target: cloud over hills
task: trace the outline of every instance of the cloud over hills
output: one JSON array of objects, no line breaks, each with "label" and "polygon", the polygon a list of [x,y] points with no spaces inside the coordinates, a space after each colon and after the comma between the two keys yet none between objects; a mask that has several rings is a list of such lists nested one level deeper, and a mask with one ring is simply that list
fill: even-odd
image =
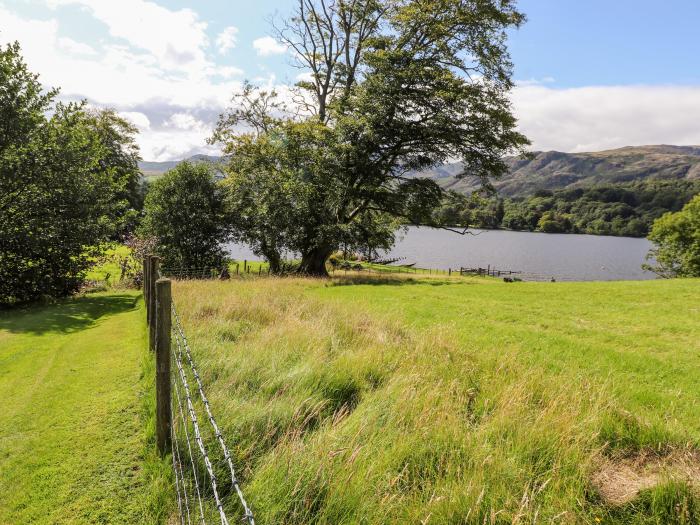
[{"label": "cloud over hills", "polygon": [[[246,75],[232,60],[243,46],[257,53],[261,60],[284,54],[287,48],[269,36],[241,43],[238,29],[233,24],[214,31],[194,8],[170,9],[150,0],[125,0],[118,2],[95,0],[34,0],[45,7],[41,18],[17,14],[0,0],[0,43],[19,40],[30,68],[40,74],[43,85],[61,87],[63,99],[87,98],[92,105],[113,107],[138,126],[143,158],[150,160],[180,159],[196,153],[216,154],[216,149],[205,144],[218,115],[226,106]],[[563,89],[554,87],[551,78],[541,82],[521,82],[513,91],[513,106],[522,131],[533,141],[532,149],[572,152],[603,150],[628,145],[659,144],[700,144],[700,86],[594,86]],[[62,16],[75,12],[90,19],[99,38],[87,39],[64,24]],[[251,78],[258,77],[254,72],[246,72]]]}]

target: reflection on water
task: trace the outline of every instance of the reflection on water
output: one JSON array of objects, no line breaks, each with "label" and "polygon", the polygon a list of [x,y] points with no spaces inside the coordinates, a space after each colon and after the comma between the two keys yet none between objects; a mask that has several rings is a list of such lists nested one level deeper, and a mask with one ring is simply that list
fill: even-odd
[{"label": "reflection on water", "polygon": [[[385,256],[393,258],[400,257],[403,263],[425,268],[451,269],[487,267],[524,272],[523,277],[527,279],[550,280],[620,280],[653,279],[655,275],[640,268],[652,244],[645,239],[564,234],[551,234],[524,232],[472,230],[475,235],[462,236],[448,231],[428,228],[411,227],[404,233],[400,233],[395,247]],[[246,246],[231,244],[227,247],[232,258],[252,260],[256,258]]]}]

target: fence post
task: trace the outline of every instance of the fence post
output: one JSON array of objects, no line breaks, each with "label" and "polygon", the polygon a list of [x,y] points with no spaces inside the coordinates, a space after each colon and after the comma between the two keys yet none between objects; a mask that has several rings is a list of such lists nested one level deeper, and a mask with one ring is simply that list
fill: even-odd
[{"label": "fence post", "polygon": [[171,401],[171,385],[170,381],[171,371],[171,280],[162,278],[155,283],[156,294],[154,302],[156,306],[155,325],[157,333],[156,356],[156,434],[158,450],[163,456],[171,450],[171,428],[172,424]]},{"label": "fence post", "polygon": [[149,297],[148,306],[149,318],[151,321],[149,324],[149,347],[151,351],[155,351],[156,327],[156,323],[154,322],[156,314],[156,282],[159,277],[159,257],[152,256],[150,257],[149,272]]},{"label": "fence post", "polygon": [[143,292],[146,311],[147,324],[150,324],[149,292],[150,292],[149,274],[150,268],[150,255],[145,255],[143,262]]}]

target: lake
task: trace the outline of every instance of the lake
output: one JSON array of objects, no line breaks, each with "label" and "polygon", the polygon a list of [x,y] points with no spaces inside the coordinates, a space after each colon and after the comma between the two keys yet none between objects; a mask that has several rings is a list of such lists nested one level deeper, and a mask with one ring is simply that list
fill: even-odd
[{"label": "lake", "polygon": [[[525,280],[591,281],[602,280],[639,280],[656,278],[653,273],[642,270],[641,266],[645,261],[645,257],[652,245],[645,238],[637,238],[507,231],[497,230],[471,230],[475,235],[461,235],[447,231],[429,228],[410,227],[406,233],[401,233],[395,246],[385,257],[390,258],[403,258],[399,264],[414,264],[418,267],[438,269],[480,268],[521,271]],[[228,250],[231,256],[237,259],[257,259],[246,246],[230,244]]]}]

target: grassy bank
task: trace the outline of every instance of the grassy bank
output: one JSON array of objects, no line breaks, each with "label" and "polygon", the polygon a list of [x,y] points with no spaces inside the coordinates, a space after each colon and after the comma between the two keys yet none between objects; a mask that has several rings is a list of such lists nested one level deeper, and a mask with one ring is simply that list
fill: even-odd
[{"label": "grassy bank", "polygon": [[699,523],[700,461],[700,280],[609,283],[504,283],[489,279],[391,278],[357,277],[327,282],[303,279],[274,279],[176,283],[174,293],[218,418],[233,449],[259,523],[476,523],[609,523],[640,524]]},{"label": "grassy bank", "polygon": [[146,347],[142,306],[135,292],[93,294],[54,305],[0,313],[0,397],[3,401],[0,413],[0,524],[159,523],[164,517],[164,507],[171,502],[168,468],[154,456],[152,414],[153,394],[149,379],[154,376]]}]

